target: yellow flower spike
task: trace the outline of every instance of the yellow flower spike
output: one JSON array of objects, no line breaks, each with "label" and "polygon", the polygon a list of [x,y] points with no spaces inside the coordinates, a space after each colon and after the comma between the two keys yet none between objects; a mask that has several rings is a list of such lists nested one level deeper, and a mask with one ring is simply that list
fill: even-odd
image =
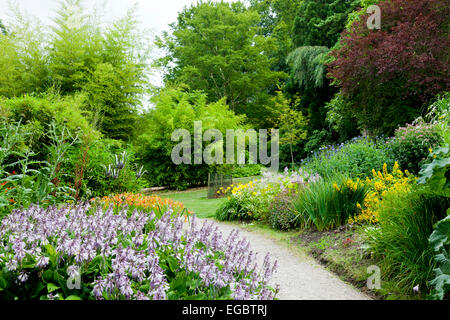
[{"label": "yellow flower spike", "polygon": [[388,173],[387,169],[387,165],[388,164],[384,163],[383,168],[383,175],[387,175]]},{"label": "yellow flower spike", "polygon": [[379,177],[382,181],[384,177],[383,176],[381,172],[379,170],[377,174],[378,175],[378,179]]},{"label": "yellow flower spike", "polygon": [[432,148],[429,148],[429,152],[430,154],[434,151],[433,150]]},{"label": "yellow flower spike", "polygon": [[394,172],[399,170],[399,165],[397,161],[395,161],[395,163],[393,167],[393,172]]}]

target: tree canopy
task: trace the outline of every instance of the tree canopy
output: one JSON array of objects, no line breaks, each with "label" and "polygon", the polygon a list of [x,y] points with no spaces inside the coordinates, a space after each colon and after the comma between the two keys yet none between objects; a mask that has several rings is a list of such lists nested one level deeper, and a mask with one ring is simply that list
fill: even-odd
[{"label": "tree canopy", "polygon": [[356,116],[361,127],[373,133],[382,133],[391,134],[398,125],[411,121],[421,114],[423,105],[439,93],[450,89],[448,59],[450,51],[449,24],[450,0],[418,0],[413,2],[406,0],[391,0],[378,3],[383,14],[381,30],[369,30],[366,25],[368,15],[364,14],[354,22],[350,29],[342,35],[339,47],[330,54],[335,60],[329,64],[330,74],[342,89],[342,93],[352,102],[351,112]]},{"label": "tree canopy", "polygon": [[20,11],[14,12],[16,23],[8,26],[9,34],[0,36],[0,66],[5,72],[0,73],[0,95],[7,97],[19,96],[25,94],[41,94],[54,87],[62,95],[72,95],[82,92],[86,97],[86,109],[92,112],[92,122],[108,137],[117,139],[128,140],[133,133],[142,96],[148,90],[149,52],[152,46],[148,38],[139,31],[132,9],[125,16],[108,25],[103,22],[103,18],[85,10],[82,0],[64,0],[59,3],[53,27],[47,28],[37,20],[21,14]]},{"label": "tree canopy", "polygon": [[293,39],[296,47],[307,46],[322,46],[330,48],[336,43],[347,22],[348,15],[357,8],[361,1],[357,0],[303,0],[298,9],[293,28]]},{"label": "tree canopy", "polygon": [[193,90],[202,90],[207,94],[208,102],[217,101],[225,97],[230,109],[239,114],[245,114],[251,122],[257,125],[264,125],[264,119],[270,118],[271,111],[267,104],[270,99],[270,90],[276,89],[278,82],[286,75],[282,72],[272,70],[272,66],[276,63],[276,59],[268,55],[277,50],[276,39],[258,34],[259,29],[260,17],[256,10],[248,9],[241,2],[230,3],[217,3],[209,1],[199,3],[183,10],[179,15],[177,22],[171,25],[172,31],[170,36],[167,32],[159,44],[168,51],[168,56],[160,62],[168,68],[166,83],[185,83]]}]

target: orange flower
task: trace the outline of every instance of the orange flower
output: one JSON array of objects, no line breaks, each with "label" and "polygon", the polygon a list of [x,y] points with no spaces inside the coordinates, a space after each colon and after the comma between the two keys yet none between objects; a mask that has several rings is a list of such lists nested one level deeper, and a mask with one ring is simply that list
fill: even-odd
[{"label": "orange flower", "polygon": [[[150,210],[157,207],[169,207],[173,208],[175,212],[180,212],[184,209],[184,205],[182,203],[168,199],[164,199],[157,196],[146,196],[142,194],[138,194],[124,193],[125,194],[120,194],[109,197],[105,196],[100,200],[104,205],[105,207],[109,207],[111,203],[115,206],[127,205],[131,207],[137,207],[143,209],[148,209]],[[188,214],[192,214],[190,211]]]}]

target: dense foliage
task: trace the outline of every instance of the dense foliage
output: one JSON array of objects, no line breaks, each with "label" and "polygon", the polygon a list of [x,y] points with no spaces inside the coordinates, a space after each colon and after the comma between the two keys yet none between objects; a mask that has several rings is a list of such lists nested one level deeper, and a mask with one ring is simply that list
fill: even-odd
[{"label": "dense foliage", "polygon": [[231,110],[239,114],[245,114],[254,125],[261,126],[271,117],[273,112],[270,108],[268,89],[275,89],[279,80],[284,77],[284,73],[271,70],[272,66],[275,62],[274,58],[262,53],[271,52],[277,49],[276,43],[272,38],[258,35],[258,25],[260,18],[257,12],[247,8],[240,2],[227,3],[223,2],[200,2],[182,11],[178,16],[177,22],[171,25],[172,31],[171,35],[166,34],[159,44],[168,50],[169,55],[160,62],[170,68],[170,62],[175,62],[167,75],[167,80],[171,82],[185,83],[193,90],[203,90],[207,95],[209,103],[225,98]]},{"label": "dense foliage", "polygon": [[434,294],[433,298],[443,300],[450,290],[450,271],[448,267],[450,264],[449,254],[450,236],[450,215],[449,215],[438,223],[435,228],[429,239],[430,246],[434,249],[435,257],[435,261],[437,265],[437,268],[433,270],[436,276],[430,283],[433,288]]},{"label": "dense foliage", "polygon": [[324,177],[329,177],[339,173],[345,172],[354,178],[364,178],[370,174],[374,168],[377,172],[383,168],[384,163],[387,163],[389,167],[393,167],[394,161],[391,154],[386,151],[385,144],[385,139],[381,137],[374,141],[370,138],[356,137],[349,141],[336,145],[330,145],[322,147],[318,151],[312,152],[310,156],[302,161],[302,165],[309,170],[317,173]]},{"label": "dense foliage", "polygon": [[379,259],[385,274],[397,281],[398,286],[403,287],[406,292],[417,285],[426,293],[429,289],[428,281],[432,279],[432,275],[435,264],[433,257],[433,250],[428,241],[435,223],[444,217],[446,211],[450,206],[449,198],[417,191],[415,192],[397,192],[386,196],[379,209],[379,226],[368,230],[368,240],[371,252]]},{"label": "dense foliage", "polygon": [[312,184],[300,193],[294,205],[299,219],[302,226],[313,226],[320,231],[341,226],[346,223],[349,218],[354,215],[358,204],[363,202],[369,189],[359,180],[354,181],[344,176],[339,176],[328,180],[321,180]]},{"label": "dense foliage", "polygon": [[433,149],[441,145],[442,141],[442,137],[438,133],[438,129],[434,124],[419,123],[415,125],[407,125],[396,130],[394,137],[387,142],[388,146],[387,145],[388,150],[394,159],[398,161],[401,167],[408,170],[414,174],[418,174],[422,165],[430,160],[430,155],[433,151]]},{"label": "dense foliage", "polygon": [[91,112],[91,119],[107,137],[127,140],[132,136],[137,118],[137,108],[141,103],[141,96],[147,88],[147,61],[149,46],[148,39],[138,31],[132,11],[106,28],[102,28],[103,18],[87,12],[79,0],[66,0],[60,2],[60,6],[56,13],[55,26],[51,28],[46,27],[36,20],[32,20],[26,16],[13,17],[16,22],[8,25],[10,32],[6,35],[0,35],[0,64],[2,71],[0,75],[0,95],[11,98],[25,94],[42,93],[53,87],[57,88],[62,95],[71,95],[82,92],[86,97],[83,107]]},{"label": "dense foliage", "polygon": [[303,188],[307,185],[321,179],[317,174],[310,174],[301,169],[297,171],[289,172],[286,167],[284,174],[276,174],[269,172],[264,172],[262,178],[243,184],[232,185],[226,189],[219,190],[219,194],[225,195],[227,199],[219,208],[216,213],[216,219],[223,221],[231,221],[235,220],[246,221],[250,221],[254,220],[268,222],[272,215],[271,204],[278,195],[285,193],[294,196]]},{"label": "dense foliage", "polygon": [[303,0],[298,9],[293,28],[294,42],[297,47],[308,46],[322,46],[330,48],[337,42],[340,34],[344,28],[349,14],[358,7],[361,1],[357,0],[350,1],[346,0]]},{"label": "dense foliage", "polygon": [[410,1],[406,0],[394,0],[378,2],[382,15],[381,30],[369,30],[366,25],[369,14],[364,14],[355,21],[349,30],[344,31],[341,37],[340,44],[331,54],[334,60],[329,65],[331,75],[342,89],[342,93],[349,97],[352,102],[351,112],[356,117],[361,128],[368,130],[372,133],[392,133],[396,126],[413,120],[420,115],[423,104],[430,101],[436,94],[449,89],[448,75],[450,74],[448,60],[450,41],[448,30],[449,1],[433,0]]},{"label": "dense foliage", "polygon": [[[148,177],[150,184],[166,186],[179,189],[185,189],[190,186],[204,185],[208,178],[208,172],[213,169],[202,160],[202,164],[194,164],[194,139],[195,135],[193,122],[200,121],[202,125],[200,139],[203,140],[203,134],[209,129],[217,129],[225,136],[226,130],[242,128],[244,118],[236,115],[230,110],[223,99],[214,103],[207,103],[207,98],[205,94],[200,92],[187,92],[181,88],[165,88],[152,99],[156,107],[147,114],[146,119],[148,125],[137,141],[139,156],[145,164],[145,168],[149,173]],[[180,153],[180,157],[190,157],[188,163],[175,164],[172,160],[172,151],[175,146],[181,143],[181,140],[172,141],[172,135],[176,129],[183,129],[189,131],[189,139],[187,143],[191,148],[191,154]],[[225,148],[224,144],[215,145],[211,142],[204,141],[204,146],[211,145],[218,148]]]}]

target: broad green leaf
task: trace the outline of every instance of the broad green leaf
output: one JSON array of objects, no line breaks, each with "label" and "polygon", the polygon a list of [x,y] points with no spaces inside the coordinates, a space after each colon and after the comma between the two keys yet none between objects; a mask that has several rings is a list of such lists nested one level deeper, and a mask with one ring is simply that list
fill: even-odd
[{"label": "broad green leaf", "polygon": [[47,289],[49,293],[53,292],[61,288],[51,283],[47,283]]},{"label": "broad green leaf", "polygon": [[450,243],[450,216],[448,216],[437,224],[429,239],[430,244],[436,252],[435,259],[439,267],[434,270],[436,277],[429,283],[433,288],[433,297],[436,299],[444,299],[445,295],[450,289],[450,265],[449,254],[447,250],[448,246]]}]

